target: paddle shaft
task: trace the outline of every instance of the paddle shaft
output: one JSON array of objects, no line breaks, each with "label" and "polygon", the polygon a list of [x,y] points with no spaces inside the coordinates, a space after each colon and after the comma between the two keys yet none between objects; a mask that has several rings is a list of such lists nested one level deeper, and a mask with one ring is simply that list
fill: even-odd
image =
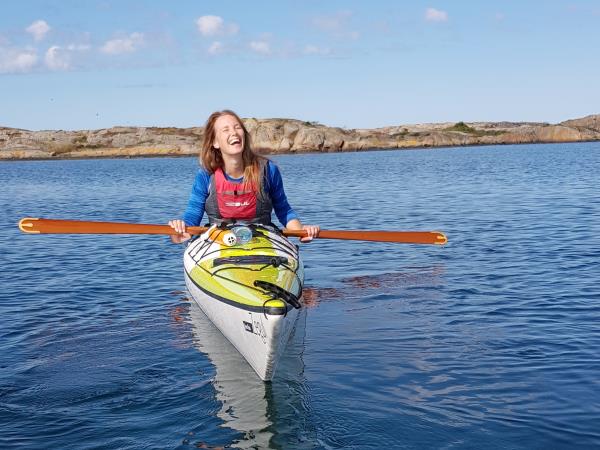
[{"label": "paddle shaft", "polygon": [[[177,235],[174,229],[167,225],[126,223],[66,220],[35,218],[24,218],[19,223],[19,227],[23,232],[31,234],[139,234],[162,235]],[[439,232],[399,231],[321,230],[316,238],[325,239],[356,240],[382,242],[428,244],[444,245],[447,241],[446,236]],[[291,230],[283,229],[283,235],[290,237],[306,237],[307,233],[303,230]],[[200,234],[208,229],[204,227],[187,227],[186,231],[193,235]]]},{"label": "paddle shaft", "polygon": [[[19,223],[19,227],[24,233],[43,234],[139,234],[162,235],[177,235],[178,233],[168,225],[144,224],[113,222],[83,221],[71,220],[63,220],[36,218],[24,218]],[[208,229],[205,227],[188,227],[187,232],[191,234],[200,234]]]},{"label": "paddle shaft", "polygon": [[[442,232],[428,231],[384,231],[340,230],[320,230],[316,238],[323,239],[354,240],[377,242],[404,243],[444,245],[447,241],[447,237]],[[283,235],[290,237],[306,237],[306,232],[302,230],[291,230],[283,229]]]}]

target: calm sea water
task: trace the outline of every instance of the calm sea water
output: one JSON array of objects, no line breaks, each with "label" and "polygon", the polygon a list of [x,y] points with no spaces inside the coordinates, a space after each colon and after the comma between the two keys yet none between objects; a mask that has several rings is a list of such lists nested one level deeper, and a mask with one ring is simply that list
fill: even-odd
[{"label": "calm sea water", "polygon": [[23,216],[160,223],[182,215],[197,166],[194,158],[25,162],[0,163],[0,282],[0,448],[120,448],[127,449],[202,448],[360,449],[445,448],[600,448],[600,142],[563,145],[511,146],[273,157],[284,174],[288,197],[305,222],[332,229],[442,230],[450,237],[447,247],[320,241],[303,246],[308,292],[313,304],[301,318],[275,381],[264,385],[185,295],[180,246],[172,245],[166,237],[124,236],[34,236],[20,234],[15,224]]}]

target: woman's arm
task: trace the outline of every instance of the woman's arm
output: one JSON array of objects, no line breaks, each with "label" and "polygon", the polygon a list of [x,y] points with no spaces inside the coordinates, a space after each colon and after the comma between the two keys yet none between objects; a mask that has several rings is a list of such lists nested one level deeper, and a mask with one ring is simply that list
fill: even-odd
[{"label": "woman's arm", "polygon": [[185,232],[186,226],[196,226],[200,225],[204,212],[205,204],[208,193],[208,189],[210,181],[210,175],[204,169],[200,169],[196,175],[187,207],[182,220],[178,219],[170,221],[169,225],[179,234],[170,236],[173,243],[181,243],[190,239],[191,235]]},{"label": "woman's arm", "polygon": [[280,223],[285,226],[290,221],[294,219],[298,219],[297,215],[290,205],[287,199],[284,188],[281,174],[277,166],[269,160],[268,165],[268,192],[271,198],[271,199],[275,213]]},{"label": "woman's arm", "polygon": [[188,203],[186,210],[183,216],[183,220],[187,226],[197,226],[201,225],[201,221],[204,214],[205,203],[208,196],[208,192],[210,180],[210,174],[203,169],[200,169],[196,175]]},{"label": "woman's arm", "polygon": [[283,181],[279,170],[275,164],[269,162],[269,191],[275,212],[279,220],[287,229],[294,230],[306,230],[309,236],[299,239],[303,242],[309,242],[319,233],[319,225],[303,225],[295,212],[290,206],[285,193],[283,185]]}]

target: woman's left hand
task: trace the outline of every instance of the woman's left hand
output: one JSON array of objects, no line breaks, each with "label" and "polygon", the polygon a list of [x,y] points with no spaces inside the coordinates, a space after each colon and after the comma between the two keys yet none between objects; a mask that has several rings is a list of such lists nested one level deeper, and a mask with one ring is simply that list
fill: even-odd
[{"label": "woman's left hand", "polygon": [[318,234],[321,228],[317,225],[302,225],[302,230],[306,231],[307,232],[307,236],[300,239],[300,241],[306,243],[312,241]]}]

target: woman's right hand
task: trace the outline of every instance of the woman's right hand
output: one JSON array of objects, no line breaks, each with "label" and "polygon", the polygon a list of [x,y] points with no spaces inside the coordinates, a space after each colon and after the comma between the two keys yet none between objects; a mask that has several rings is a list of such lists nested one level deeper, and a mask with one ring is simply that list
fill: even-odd
[{"label": "woman's right hand", "polygon": [[191,238],[191,234],[186,232],[186,226],[183,220],[176,219],[169,221],[168,225],[175,230],[179,234],[170,236],[172,243],[183,243]]}]

